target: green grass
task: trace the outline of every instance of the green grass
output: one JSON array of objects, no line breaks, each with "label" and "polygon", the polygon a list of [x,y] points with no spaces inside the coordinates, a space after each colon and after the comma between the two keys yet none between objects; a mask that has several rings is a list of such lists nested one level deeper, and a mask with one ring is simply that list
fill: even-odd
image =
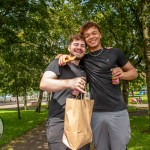
[{"label": "green grass", "polygon": [[[149,119],[148,115],[146,116],[130,116],[131,133],[131,139],[128,146],[128,150],[149,150],[150,148],[150,133],[148,133],[149,123]],[[137,110],[137,108],[135,107],[130,107],[132,106],[128,107],[129,114],[131,112],[136,112]]]},{"label": "green grass", "polygon": [[147,95],[144,95],[140,97],[142,98],[144,103],[148,103],[148,100]]},{"label": "green grass", "polygon": [[36,113],[35,110],[26,110],[28,111],[21,110],[21,119],[18,119],[17,111],[13,110],[0,110],[0,117],[2,118],[4,126],[4,132],[2,138],[0,140],[0,148],[3,145],[8,143],[18,137],[19,137],[24,134],[31,129],[36,127],[38,125],[42,123],[46,120],[47,116],[47,110],[41,110],[41,113]]},{"label": "green grass", "polygon": [[128,112],[132,112],[136,111],[136,107],[134,106],[128,106]]},{"label": "green grass", "polygon": [[150,134],[147,132],[145,132],[149,130],[148,129],[149,120],[148,116],[142,116],[144,117],[136,116],[132,116],[131,118],[130,116],[131,130],[131,139],[129,143],[128,148],[130,150],[149,150],[150,148]]}]

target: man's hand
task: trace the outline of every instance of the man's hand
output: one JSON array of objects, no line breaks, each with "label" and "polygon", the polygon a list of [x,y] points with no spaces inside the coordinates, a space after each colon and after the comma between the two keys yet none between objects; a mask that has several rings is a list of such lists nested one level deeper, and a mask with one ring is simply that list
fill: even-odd
[{"label": "man's hand", "polygon": [[55,59],[59,58],[64,54],[57,54],[57,57],[56,55]]},{"label": "man's hand", "polygon": [[120,79],[123,75],[123,70],[119,67],[115,67],[117,68],[114,68],[110,71],[112,71],[112,75],[114,79]]},{"label": "man's hand", "polygon": [[127,62],[127,64],[122,67],[121,68],[117,67],[113,69],[112,70],[112,74],[116,80],[117,79],[120,78],[120,79],[125,80],[132,80],[137,78],[138,76],[137,70],[135,69],[133,65],[129,62]]},{"label": "man's hand", "polygon": [[86,81],[85,83],[85,78],[83,77],[78,77],[76,78],[70,79],[70,80],[69,84],[71,89],[77,90],[85,94],[86,93],[85,89]]},{"label": "man's hand", "polygon": [[59,59],[58,63],[61,67],[62,66],[66,65],[66,60],[70,58],[70,55],[64,55],[66,54],[62,55],[59,57]]}]

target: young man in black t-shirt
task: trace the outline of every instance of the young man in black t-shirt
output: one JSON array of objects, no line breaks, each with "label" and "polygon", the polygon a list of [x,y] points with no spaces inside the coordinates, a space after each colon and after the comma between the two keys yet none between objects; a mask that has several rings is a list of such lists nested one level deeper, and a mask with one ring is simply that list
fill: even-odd
[{"label": "young man in black t-shirt", "polygon": [[[91,99],[94,99],[94,106],[91,123],[92,127],[93,137],[93,143],[96,150],[125,150],[130,138],[130,125],[129,118],[125,102],[120,88],[120,83],[116,84],[120,80],[132,80],[137,78],[137,71],[120,50],[116,48],[108,49],[102,47],[101,42],[101,35],[102,37],[101,31],[98,25],[92,22],[88,22],[81,27],[80,33],[84,36],[86,44],[89,47],[90,53],[85,55],[83,59],[80,62],[84,68],[86,72],[90,88],[90,93]],[[60,58],[59,64],[64,66],[63,59],[68,57],[65,55]],[[114,80],[116,80],[115,84],[112,84],[112,75]]]},{"label": "young man in black t-shirt", "polygon": [[128,113],[126,109],[126,105],[120,88],[120,84],[112,84],[112,75],[117,80],[132,80],[137,78],[137,72],[133,65],[128,61],[123,53],[117,48],[113,48],[110,50],[103,48],[101,44],[101,31],[97,24],[92,22],[88,22],[81,27],[81,33],[84,37],[87,44],[90,50],[89,54],[85,56],[81,63],[82,63],[87,74],[88,80],[90,87],[91,99],[95,100],[94,106],[94,110],[92,120],[93,142],[96,150],[125,150],[127,145],[130,138],[130,126]]},{"label": "young man in black t-shirt", "polygon": [[[85,87],[85,79],[86,75],[84,71],[79,65],[80,60],[85,54],[86,49],[86,45],[83,36],[79,35],[75,35],[70,39],[70,43],[68,47],[71,56],[76,56],[76,58],[75,59],[71,61],[71,63],[81,76],[82,77],[77,77],[77,75],[72,70],[70,66],[70,65],[63,66],[59,66],[58,63],[58,59],[53,60],[48,66],[41,80],[40,85],[40,89],[41,89],[48,92],[52,92],[52,97],[49,106],[49,111],[47,125],[47,133],[48,145],[50,150],[70,150],[62,143],[62,139],[64,130],[64,114],[65,110],[66,98],[73,98],[72,91],[72,90],[76,90],[85,93],[84,89]],[[90,144],[88,144],[83,147],[79,150],[90,150]]]}]

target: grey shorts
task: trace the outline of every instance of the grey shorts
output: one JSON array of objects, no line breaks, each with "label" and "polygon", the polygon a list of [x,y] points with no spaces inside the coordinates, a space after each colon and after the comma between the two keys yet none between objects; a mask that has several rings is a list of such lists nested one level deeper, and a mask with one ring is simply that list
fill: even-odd
[{"label": "grey shorts", "polygon": [[[67,148],[65,144],[63,144],[62,140],[64,129],[64,120],[57,118],[51,118],[53,119],[49,119],[47,123],[47,137],[49,150],[69,150],[71,149]],[[90,150],[90,144],[86,144],[88,145],[83,146],[80,150]]]},{"label": "grey shorts", "polygon": [[93,111],[91,124],[93,133],[93,143],[96,150],[125,150],[128,143],[130,139],[130,127],[129,116],[127,110],[122,110],[124,111],[112,112],[94,112]]}]

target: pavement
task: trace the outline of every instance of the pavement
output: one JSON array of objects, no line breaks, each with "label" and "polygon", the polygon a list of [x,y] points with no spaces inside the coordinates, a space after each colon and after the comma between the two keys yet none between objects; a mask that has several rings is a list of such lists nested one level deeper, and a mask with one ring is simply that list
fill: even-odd
[{"label": "pavement", "polygon": [[[7,102],[5,103],[0,103],[0,109],[10,109],[17,108],[17,103],[15,102]],[[37,103],[37,101],[33,100],[35,101],[28,101],[27,106],[33,106],[34,107]],[[19,102],[19,107],[23,107],[24,105],[23,101]],[[42,104],[46,104],[48,103],[44,100],[43,102],[42,100]]]},{"label": "pavement", "polygon": [[[45,123],[43,123],[43,124],[33,129],[26,134],[12,141],[8,144],[2,147],[1,150],[48,150],[48,147],[46,135],[46,130]],[[2,104],[0,104],[0,109],[14,108],[18,108],[17,107],[16,103],[12,102],[14,103]],[[148,108],[148,104],[129,104],[129,106],[134,106],[144,108]],[[20,104],[20,107],[24,106],[22,105],[24,104]],[[30,105],[31,105],[31,103],[27,104]]]},{"label": "pavement", "polygon": [[[0,103],[0,109],[6,109],[17,108],[17,106],[16,102],[11,102],[9,103]],[[134,103],[136,104],[130,104],[127,106],[134,106],[140,108],[148,108],[148,104],[138,104]],[[32,101],[28,102],[27,106],[31,106],[32,105]],[[19,106],[22,107],[25,105],[23,103],[19,103]],[[46,102],[42,102],[42,104],[46,104]]]},{"label": "pavement", "polygon": [[128,106],[133,106],[139,108],[148,108],[148,104],[128,104]]}]

